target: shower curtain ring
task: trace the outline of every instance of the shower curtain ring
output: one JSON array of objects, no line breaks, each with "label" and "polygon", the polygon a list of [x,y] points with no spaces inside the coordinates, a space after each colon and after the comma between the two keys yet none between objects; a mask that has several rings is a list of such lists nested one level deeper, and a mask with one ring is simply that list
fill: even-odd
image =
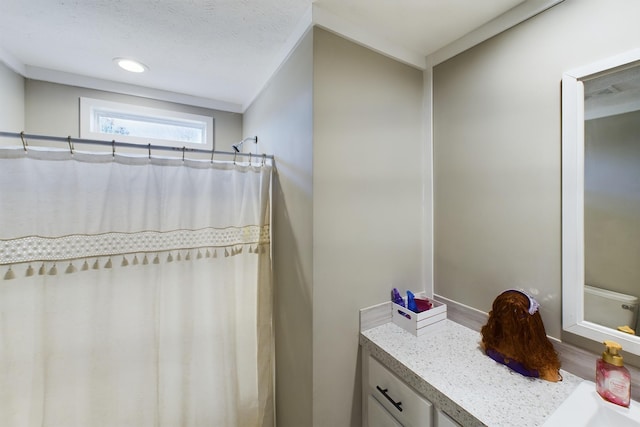
[{"label": "shower curtain ring", "polygon": [[67,139],[71,155],[75,154],[74,153],[74,150],[73,145],[71,140],[71,136],[69,135]]},{"label": "shower curtain ring", "polygon": [[252,154],[250,151],[249,156],[249,164],[251,167],[252,163]]},{"label": "shower curtain ring", "polygon": [[211,164],[213,164],[214,158],[215,149],[212,149],[211,152]]},{"label": "shower curtain ring", "polygon": [[238,153],[234,152],[234,156],[233,160],[234,166],[236,163],[236,158],[237,154]]},{"label": "shower curtain ring", "polygon": [[265,166],[266,158],[266,153],[263,153],[262,156],[262,164],[263,168]]},{"label": "shower curtain ring", "polygon": [[182,160],[184,163],[185,159],[185,149],[186,149],[184,145],[182,148]]},{"label": "shower curtain ring", "polygon": [[24,151],[26,152],[28,151],[27,147],[28,145],[25,139],[24,135],[24,131],[21,131],[20,133],[20,137],[22,141]]},{"label": "shower curtain ring", "polygon": [[115,151],[116,153],[115,144],[115,140],[112,140],[112,157],[115,158]]},{"label": "shower curtain ring", "polygon": [[149,142],[148,147],[148,158],[151,159],[151,145]]}]

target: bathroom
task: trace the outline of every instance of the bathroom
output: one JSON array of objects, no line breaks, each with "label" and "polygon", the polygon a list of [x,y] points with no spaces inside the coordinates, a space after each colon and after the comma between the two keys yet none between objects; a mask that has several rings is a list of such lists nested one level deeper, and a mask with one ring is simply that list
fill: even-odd
[{"label": "bathroom", "polygon": [[[241,128],[235,127],[235,136],[260,134],[263,151],[276,155],[278,172],[274,189],[274,244],[277,406],[279,426],[360,426],[360,373],[358,339],[358,309],[386,300],[391,283],[399,287],[422,288],[485,313],[498,292],[508,287],[537,289],[548,334],[555,338],[563,337],[561,318],[561,118],[560,81],[563,71],[638,47],[640,30],[636,22],[640,6],[635,0],[567,0],[427,71],[417,70],[319,28],[306,35],[269,85],[243,114]],[[14,83],[21,78],[0,65],[0,88],[19,102],[25,92]],[[0,105],[2,129],[24,120],[4,95]],[[433,76],[433,111],[424,103]]]}]

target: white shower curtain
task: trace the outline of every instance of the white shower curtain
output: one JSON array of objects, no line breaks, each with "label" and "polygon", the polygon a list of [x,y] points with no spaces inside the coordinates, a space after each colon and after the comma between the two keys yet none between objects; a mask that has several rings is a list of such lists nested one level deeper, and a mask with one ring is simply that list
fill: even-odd
[{"label": "white shower curtain", "polygon": [[273,426],[270,233],[269,228],[271,166],[261,161],[254,165],[85,153],[20,148],[0,150],[0,426],[109,427]]}]

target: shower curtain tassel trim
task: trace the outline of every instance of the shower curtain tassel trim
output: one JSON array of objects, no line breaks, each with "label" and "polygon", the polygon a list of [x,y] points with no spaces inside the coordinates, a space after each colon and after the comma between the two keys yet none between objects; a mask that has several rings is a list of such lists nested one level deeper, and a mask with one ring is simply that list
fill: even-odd
[{"label": "shower curtain tassel trim", "polygon": [[75,273],[77,270],[73,265],[71,261],[65,271],[66,275],[67,274]]},{"label": "shower curtain tassel trim", "polygon": [[13,271],[11,265],[4,276],[4,280],[8,280],[15,279],[15,274]]}]

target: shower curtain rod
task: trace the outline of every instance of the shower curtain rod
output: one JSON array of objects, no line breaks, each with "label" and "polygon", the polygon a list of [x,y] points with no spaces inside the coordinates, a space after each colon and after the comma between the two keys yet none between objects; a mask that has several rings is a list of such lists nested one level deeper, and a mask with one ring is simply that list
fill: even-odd
[{"label": "shower curtain rod", "polygon": [[[115,147],[124,147],[148,150],[150,156],[152,150],[158,150],[178,152],[182,152],[184,157],[184,152],[211,154],[212,158],[214,154],[219,154],[233,156],[264,158],[273,160],[274,156],[269,154],[260,154],[198,149],[184,147],[166,146],[147,144],[148,145],[114,141],[108,141],[78,138],[72,138],[71,136],[63,137],[31,134],[12,132],[0,131],[0,137],[12,137],[21,139],[26,152],[28,145],[25,140],[44,140],[56,142],[63,142],[69,144],[69,149],[73,152],[73,144],[77,143],[93,145],[98,145],[111,146],[115,154]],[[243,139],[242,141],[249,140],[255,140],[257,143],[257,136]]]}]

